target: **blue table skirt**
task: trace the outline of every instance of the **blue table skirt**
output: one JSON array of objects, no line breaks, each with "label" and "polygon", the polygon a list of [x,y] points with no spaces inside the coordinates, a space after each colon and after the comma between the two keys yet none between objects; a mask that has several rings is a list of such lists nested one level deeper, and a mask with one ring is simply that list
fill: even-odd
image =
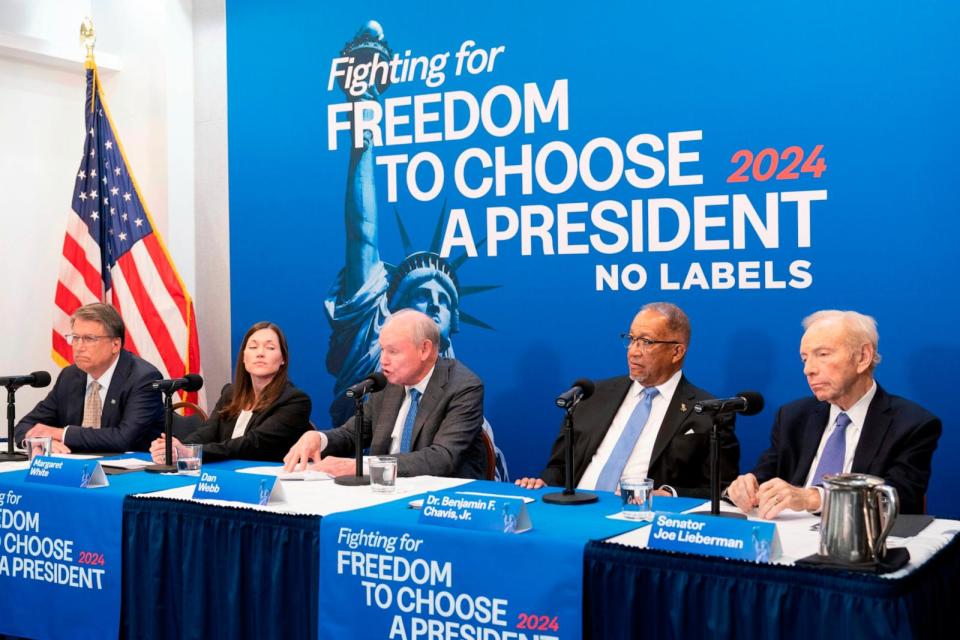
[{"label": "blue table skirt", "polygon": [[611,543],[591,542],[586,548],[584,574],[584,618],[585,638],[608,640],[643,638],[737,638],[818,640],[872,638],[932,638],[953,637],[957,626],[957,607],[960,602],[960,535],[917,570],[899,580],[843,571],[768,565],[633,548]]},{"label": "blue table skirt", "polygon": [[264,639],[317,638],[317,608],[319,581],[319,517],[280,514],[166,499],[127,497],[123,506],[124,558],[121,622],[123,635],[128,638]]}]

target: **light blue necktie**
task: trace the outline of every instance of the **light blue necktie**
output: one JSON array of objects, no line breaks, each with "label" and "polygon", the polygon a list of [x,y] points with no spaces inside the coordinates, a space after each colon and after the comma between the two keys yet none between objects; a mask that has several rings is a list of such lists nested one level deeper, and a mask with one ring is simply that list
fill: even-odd
[{"label": "light blue necktie", "polygon": [[845,439],[846,428],[851,424],[851,420],[846,413],[842,412],[837,415],[835,428],[826,442],[817,468],[812,481],[813,486],[822,484],[823,476],[841,473],[843,470],[846,444]]},{"label": "light blue necktie", "polygon": [[596,486],[596,490],[609,491],[614,491],[618,484],[623,470],[649,417],[653,399],[659,392],[656,387],[642,389],[643,396],[630,416],[624,429],[599,476]]},{"label": "light blue necktie", "polygon": [[412,433],[418,409],[421,393],[415,388],[409,389],[410,401],[408,412],[405,419],[403,430],[401,436],[399,453],[409,453],[411,445]]}]

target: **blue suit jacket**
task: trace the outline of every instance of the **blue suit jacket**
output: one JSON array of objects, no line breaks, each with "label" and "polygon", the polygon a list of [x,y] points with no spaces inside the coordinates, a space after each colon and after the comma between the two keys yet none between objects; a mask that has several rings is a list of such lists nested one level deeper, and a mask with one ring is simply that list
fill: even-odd
[{"label": "blue suit jacket", "polygon": [[163,406],[160,392],[150,388],[151,383],[162,378],[160,372],[151,364],[125,350],[121,350],[115,370],[105,397],[101,417],[101,429],[81,428],[83,413],[87,375],[74,364],[62,370],[49,394],[28,414],[20,420],[15,429],[16,442],[20,442],[31,428],[38,423],[56,427],[72,426],[66,431],[65,444],[73,451],[122,452],[132,450],[145,451],[149,449],[149,443],[163,431]]},{"label": "blue suit jacket", "polygon": [[[925,496],[931,473],[931,460],[943,427],[939,419],[915,403],[887,393],[878,385],[876,393],[869,406],[850,471],[878,476],[897,489],[900,501],[900,511],[904,513],[923,513]],[[761,456],[753,472],[760,483],[778,477],[796,486],[803,486],[827,425],[830,405],[810,397],[783,405],[778,412],[771,435],[771,446]]]}]

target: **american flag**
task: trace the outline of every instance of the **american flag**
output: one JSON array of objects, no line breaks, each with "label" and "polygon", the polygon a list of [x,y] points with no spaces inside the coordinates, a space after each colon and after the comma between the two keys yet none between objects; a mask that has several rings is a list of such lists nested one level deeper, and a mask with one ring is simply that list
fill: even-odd
[{"label": "american flag", "polygon": [[[108,302],[118,309],[126,325],[125,348],[154,364],[167,379],[181,377],[188,373],[200,373],[200,354],[193,303],[152,220],[131,172],[104,99],[96,67],[90,62],[86,71],[87,85],[85,108],[86,138],[66,230],[56,292],[52,338],[53,358],[61,366],[67,366],[72,360],[72,350],[65,337],[70,331],[69,316],[80,306],[94,302]],[[203,395],[191,392],[185,399],[204,406]]]}]

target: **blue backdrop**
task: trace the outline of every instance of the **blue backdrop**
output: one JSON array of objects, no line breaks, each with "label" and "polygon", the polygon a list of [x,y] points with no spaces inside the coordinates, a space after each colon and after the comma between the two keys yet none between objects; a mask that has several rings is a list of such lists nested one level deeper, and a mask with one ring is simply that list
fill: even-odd
[{"label": "blue backdrop", "polygon": [[[453,245],[440,253],[455,269],[460,291],[461,329],[451,337],[455,353],[486,381],[486,413],[515,476],[540,472],[561,420],[551,400],[577,378],[625,374],[625,352],[618,339],[642,303],[673,301],[688,311],[695,331],[684,371],[694,383],[722,396],[755,387],[767,397],[768,410],[737,422],[746,470],[767,444],[775,406],[809,393],[798,356],[802,317],[820,308],[852,308],[878,319],[882,362],[876,377],[889,391],[915,400],[945,419],[929,497],[930,511],[957,515],[957,436],[949,406],[959,345],[955,333],[959,186],[950,157],[958,144],[959,8],[947,3],[850,2],[822,4],[616,2],[594,5],[489,0],[480,4],[356,2],[337,5],[301,0],[270,4],[233,0],[227,6],[230,176],[232,335],[237,340],[255,320],[272,319],[288,332],[293,377],[314,399],[314,422],[326,427],[335,381],[326,364],[331,329],[322,304],[347,262],[345,216],[352,106],[338,82],[359,73],[369,47],[342,50],[369,19],[379,21],[388,50],[397,55],[394,80],[379,96],[381,145],[373,147],[375,196],[364,203],[378,217],[377,247],[384,262],[395,266],[414,250],[440,250],[435,229]],[[528,144],[530,188],[514,173],[479,198],[469,192],[494,174],[498,147],[506,165],[518,165]],[[471,97],[488,111],[467,136],[445,135],[448,101],[456,128],[467,126]],[[535,97],[558,99],[550,116],[537,116]],[[412,58],[435,63],[433,74],[409,73]],[[441,166],[444,182],[431,194],[435,174]],[[396,193],[390,193],[390,166],[396,166]],[[419,161],[411,192],[407,170]]]}]

